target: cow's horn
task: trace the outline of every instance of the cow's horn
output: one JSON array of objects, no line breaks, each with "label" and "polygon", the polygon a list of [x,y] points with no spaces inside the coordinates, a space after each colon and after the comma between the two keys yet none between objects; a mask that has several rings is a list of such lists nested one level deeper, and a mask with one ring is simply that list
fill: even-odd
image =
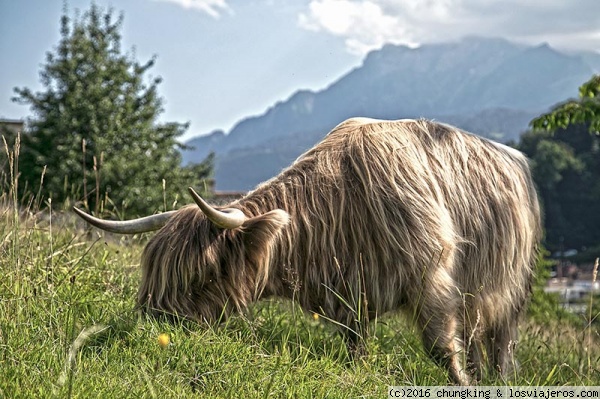
[{"label": "cow's horn", "polygon": [[169,219],[176,211],[171,211],[136,219],[125,221],[112,221],[99,219],[88,214],[74,206],[73,211],[90,224],[100,229],[114,233],[125,234],[133,234],[147,232],[157,230],[164,226]]},{"label": "cow's horn", "polygon": [[192,187],[188,187],[189,191],[194,200],[201,210],[207,217],[212,222],[219,227],[229,229],[237,228],[245,222],[246,217],[241,210],[234,208],[228,208],[221,211],[214,208],[207,203],[196,193]]}]

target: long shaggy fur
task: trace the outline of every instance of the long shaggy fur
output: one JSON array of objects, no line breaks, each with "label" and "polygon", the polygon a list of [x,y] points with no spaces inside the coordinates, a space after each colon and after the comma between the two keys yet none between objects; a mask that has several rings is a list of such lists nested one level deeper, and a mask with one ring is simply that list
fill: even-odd
[{"label": "long shaggy fur", "polygon": [[[343,122],[290,167],[243,198],[227,206],[241,209],[249,218],[240,229],[224,230],[213,226],[196,206],[183,208],[151,239],[142,258],[143,276],[138,301],[147,310],[171,313],[197,320],[216,320],[265,296],[275,295],[295,299],[307,310],[318,312],[348,327],[349,344],[356,344],[365,320],[401,308],[409,309],[423,332],[424,345],[434,359],[447,368],[454,382],[467,384],[480,375],[484,349],[492,367],[505,373],[511,364],[510,349],[517,337],[516,324],[530,292],[533,269],[541,229],[538,201],[526,159],[520,152],[445,125],[423,120],[380,121],[358,118]],[[467,366],[460,360],[467,355]]]}]

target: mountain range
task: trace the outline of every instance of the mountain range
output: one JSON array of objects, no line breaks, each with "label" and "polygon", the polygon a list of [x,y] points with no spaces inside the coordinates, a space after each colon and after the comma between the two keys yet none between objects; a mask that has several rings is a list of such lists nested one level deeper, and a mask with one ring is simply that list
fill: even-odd
[{"label": "mountain range", "polygon": [[182,151],[184,163],[199,162],[212,152],[216,154],[215,171],[216,190],[244,191],[273,176],[326,135],[329,130],[345,119],[355,116],[362,116],[385,119],[395,119],[424,117],[452,124],[469,131],[501,142],[516,141],[534,117],[546,111],[556,104],[576,96],[578,87],[600,69],[600,54],[590,53],[569,54],[555,50],[547,45],[527,46],[513,43],[503,39],[469,37],[457,42],[425,45],[415,48],[397,45],[387,45],[368,54],[360,65],[321,91],[299,90],[286,100],[276,103],[263,114],[246,118],[237,123],[230,132],[217,131],[191,139],[185,144],[192,148]]}]

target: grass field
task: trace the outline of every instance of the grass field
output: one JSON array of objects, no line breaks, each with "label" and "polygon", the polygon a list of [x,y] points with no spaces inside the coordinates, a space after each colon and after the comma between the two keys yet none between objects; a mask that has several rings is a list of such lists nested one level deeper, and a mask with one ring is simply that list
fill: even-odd
[{"label": "grass field", "polygon": [[[50,203],[19,204],[10,187],[0,195],[0,398],[92,397],[113,398],[237,397],[266,398],[327,397],[387,397],[387,385],[447,385],[447,374],[429,360],[420,343],[418,333],[407,318],[389,314],[372,325],[372,333],[366,342],[367,355],[351,359],[342,340],[332,325],[317,316],[305,313],[293,303],[274,299],[260,302],[243,315],[235,316],[222,325],[206,326],[189,323],[170,324],[140,316],[133,307],[140,276],[139,259],[147,236],[133,237],[100,236],[97,230],[86,230],[68,211],[53,210]],[[550,385],[600,385],[600,338],[597,320],[599,309],[593,309],[584,317],[568,317],[542,298],[536,298],[532,315],[521,324],[521,338],[514,355],[521,368],[507,381],[487,377],[481,384]],[[168,334],[171,343],[163,347],[158,340],[160,334]]]},{"label": "grass field", "polygon": [[[303,312],[291,302],[273,300],[260,302],[246,314],[235,317],[222,325],[206,327],[191,323],[174,325],[142,317],[133,308],[139,277],[138,262],[146,237],[104,237],[75,226],[75,218],[45,211],[36,218],[19,218],[14,209],[5,208],[0,215],[0,360],[1,364],[0,397],[191,397],[385,397],[387,385],[446,385],[446,375],[426,357],[412,324],[397,314],[377,320],[373,335],[367,341],[368,355],[351,361],[341,339],[329,323]],[[600,385],[600,339],[597,325],[587,326],[585,320],[562,319],[550,313],[542,316],[547,322],[524,320],[515,356],[521,367],[508,383],[523,385]],[[157,343],[160,333],[169,334],[171,342],[164,348]],[[502,384],[506,381],[485,379],[483,384]]]}]

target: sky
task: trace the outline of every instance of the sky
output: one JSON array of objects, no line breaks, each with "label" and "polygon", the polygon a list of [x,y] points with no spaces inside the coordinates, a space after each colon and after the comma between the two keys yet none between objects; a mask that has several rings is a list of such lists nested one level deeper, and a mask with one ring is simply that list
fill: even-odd
[{"label": "sky", "polygon": [[[242,118],[261,114],[299,89],[321,90],[359,65],[366,54],[388,43],[416,47],[425,44],[458,40],[465,36],[501,37],[521,43],[532,44],[546,43],[563,51],[600,51],[600,0],[94,0],[97,5],[124,15],[122,48],[143,63],[156,55],[156,63],[147,76],[162,76],[159,92],[164,101],[164,112],[160,117],[161,121],[191,122],[183,139],[221,129],[227,132]],[[21,119],[33,116],[27,106],[13,103],[14,87],[27,87],[35,91],[42,91],[39,76],[47,52],[54,50],[60,38],[59,27],[65,4],[63,0],[0,0],[0,118]],[[65,5],[69,16],[89,9],[91,0],[68,0]]]}]

